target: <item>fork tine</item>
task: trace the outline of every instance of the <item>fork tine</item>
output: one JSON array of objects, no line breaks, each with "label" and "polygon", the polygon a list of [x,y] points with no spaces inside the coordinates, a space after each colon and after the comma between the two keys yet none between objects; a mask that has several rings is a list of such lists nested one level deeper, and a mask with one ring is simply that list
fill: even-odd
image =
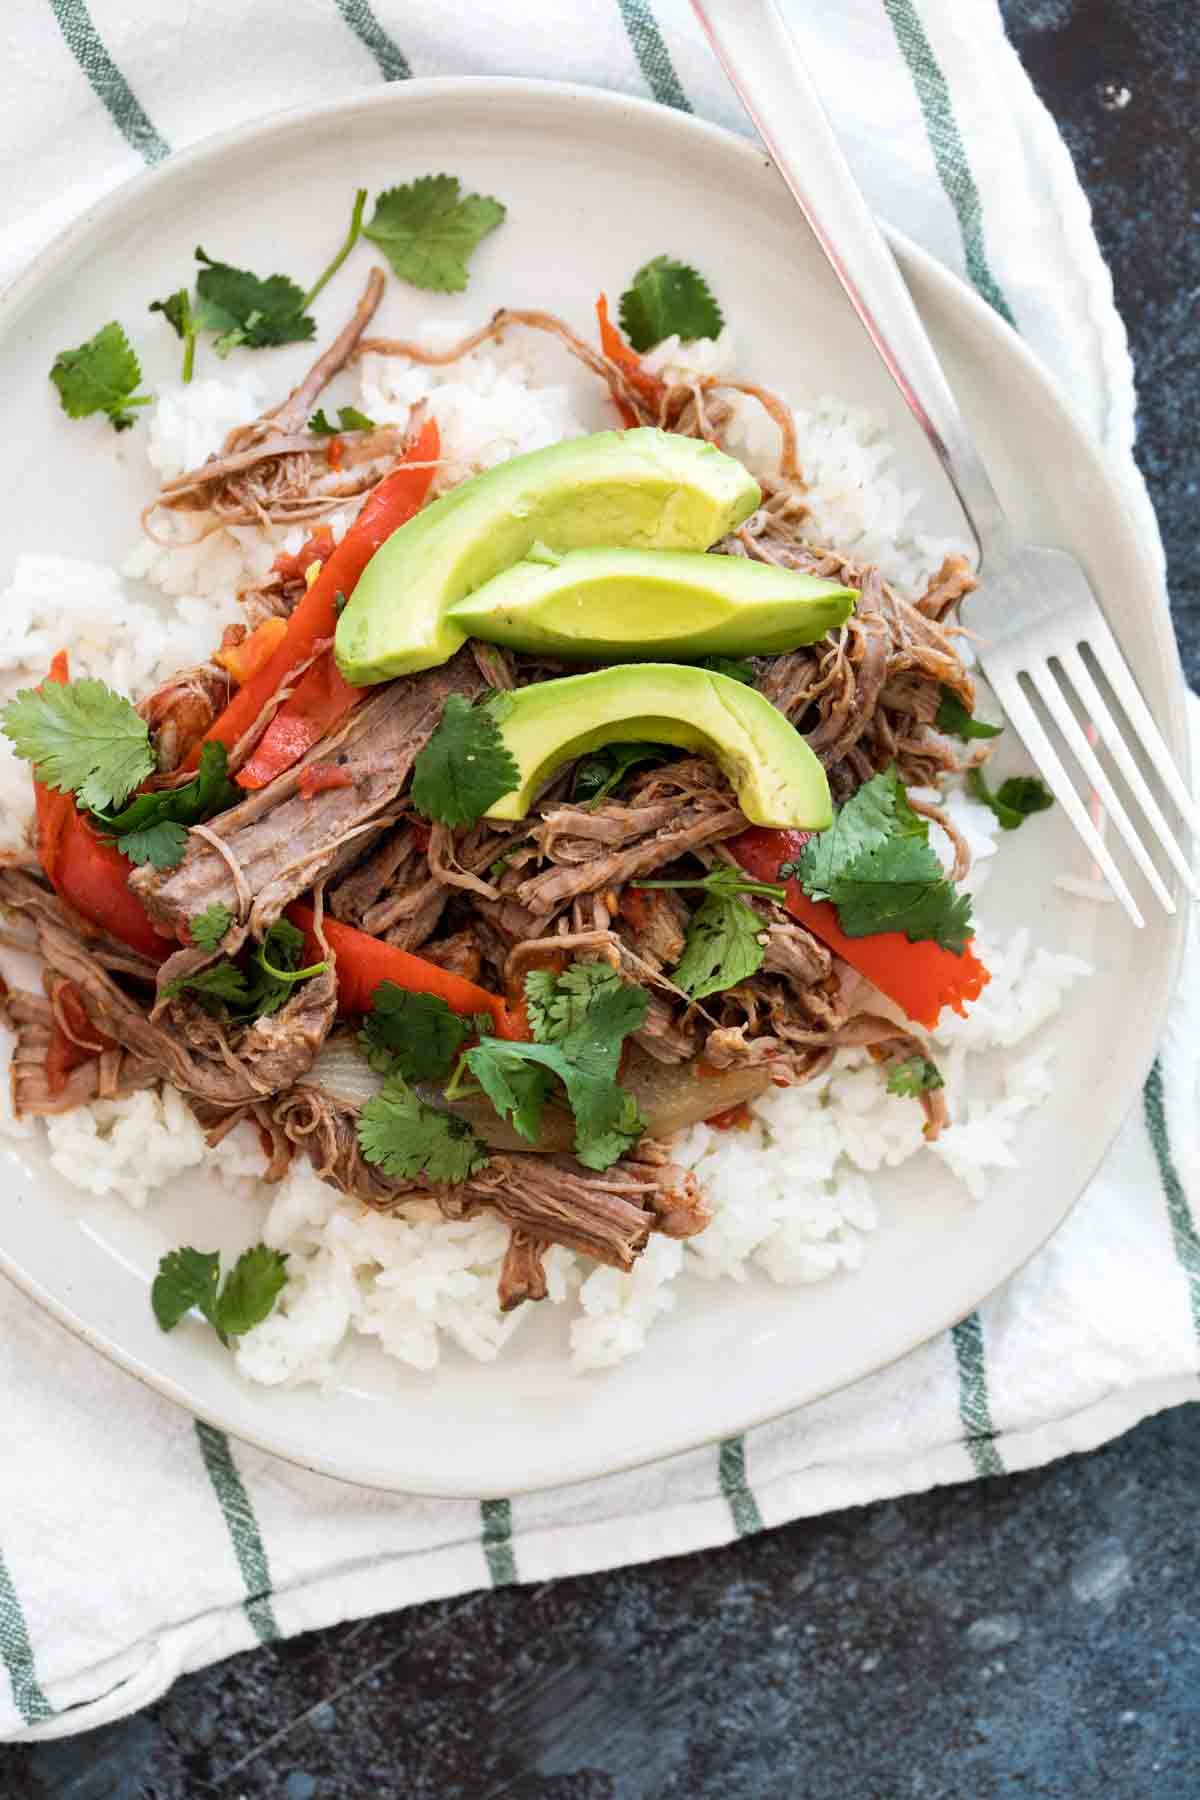
[{"label": "fork tine", "polygon": [[1088,622],[1084,642],[1096,658],[1117,698],[1155,765],[1174,802],[1193,833],[1200,837],[1200,808],[1193,799],[1145,702],[1106,621],[1099,615]]},{"label": "fork tine", "polygon": [[1026,746],[1039,771],[1043,775],[1134,925],[1143,928],[1144,919],[1101,836],[1095,827],[1081,798],[1014,675],[985,670],[1007,716]]},{"label": "fork tine", "polygon": [[1174,902],[1128,814],[1118,798],[1102,766],[1072,710],[1066,695],[1045,662],[1031,663],[1026,671],[1076,759],[1086,780],[1099,797],[1113,823],[1160,902],[1170,915],[1176,911]]},{"label": "fork tine", "polygon": [[1102,698],[1089,670],[1076,648],[1057,652],[1064,671],[1069,677],[1099,735],[1152,826],[1160,844],[1193,897],[1200,899],[1200,885],[1184,851],[1170,829],[1120,729]]}]

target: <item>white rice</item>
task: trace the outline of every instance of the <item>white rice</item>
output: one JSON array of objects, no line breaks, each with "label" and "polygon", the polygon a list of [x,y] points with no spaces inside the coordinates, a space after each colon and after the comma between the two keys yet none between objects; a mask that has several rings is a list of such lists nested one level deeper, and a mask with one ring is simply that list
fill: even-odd
[{"label": "white rice", "polygon": [[[555,1247],[545,1258],[551,1307],[569,1307],[571,1356],[576,1369],[606,1367],[642,1349],[656,1318],[683,1296],[704,1300],[678,1278],[808,1284],[859,1266],[877,1215],[870,1176],[916,1157],[938,1161],[980,1199],[991,1171],[1014,1167],[1020,1125],[1051,1089],[1050,1054],[1043,1045],[1006,1059],[998,1084],[980,1059],[1034,1040],[1088,965],[1038,946],[1022,931],[980,947],[993,979],[965,1022],[949,1014],[931,1038],[956,1124],[933,1146],[925,1143],[919,1106],[891,1095],[864,1053],[844,1053],[828,1073],[799,1089],[773,1089],[753,1106],[747,1131],[692,1127],[675,1152],[696,1173],[715,1215],[710,1228],[685,1244],[655,1234],[630,1276]],[[495,1287],[509,1231],[492,1217],[447,1222],[432,1202],[416,1202],[387,1217],[338,1195],[299,1158],[275,1189],[257,1181],[262,1156],[254,1129],[239,1126],[214,1153],[174,1090],[91,1106],[38,1126],[12,1119],[6,1076],[12,1036],[0,1027],[0,1133],[24,1139],[44,1131],[54,1170],[84,1193],[120,1195],[140,1208],[189,1170],[202,1170],[261,1199],[263,1239],[289,1255],[289,1280],[276,1310],[236,1351],[242,1373],[267,1385],[331,1379],[341,1345],[358,1335],[417,1370],[434,1369],[447,1342],[483,1361],[495,1358],[535,1309],[500,1314]],[[0,607],[0,692],[39,680],[56,649],[69,647],[73,674],[95,675],[136,698],[171,671],[205,659],[225,623],[240,616],[236,588],[263,575],[280,548],[298,549],[302,530],[217,529],[197,543],[186,543],[203,519],[175,526],[179,542],[163,547],[141,539],[118,570],[34,552],[21,556]],[[591,428],[573,412],[567,387],[539,385],[533,346],[514,333],[504,347],[484,346],[456,365],[431,370],[375,355],[362,359],[360,405],[374,420],[403,422],[418,399],[437,417],[446,461],[435,481],[445,488],[481,468]],[[801,461],[810,484],[813,537],[880,567],[901,590],[916,594],[957,542],[929,534],[920,523],[918,494],[898,472],[884,418],[824,397],[796,416]],[[162,392],[149,423],[147,454],[163,477],[196,465],[265,403],[256,369]],[[755,469],[774,467],[779,431],[753,399],[736,397],[727,441]],[[0,738],[0,848],[18,844],[31,812],[28,772]],[[955,789],[944,804],[973,851],[972,888],[981,886],[997,846],[993,814]],[[738,362],[727,330],[716,343],[660,345],[647,362],[702,373],[731,372]],[[462,324],[430,321],[419,334],[434,349],[461,335]],[[948,865],[953,847],[936,826],[931,839]],[[330,521],[339,536],[354,514],[351,506]]]}]

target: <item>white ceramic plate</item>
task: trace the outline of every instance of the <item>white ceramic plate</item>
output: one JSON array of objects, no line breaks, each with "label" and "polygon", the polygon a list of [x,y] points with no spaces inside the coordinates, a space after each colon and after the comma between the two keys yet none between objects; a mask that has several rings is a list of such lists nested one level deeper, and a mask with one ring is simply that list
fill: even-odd
[{"label": "white ceramic plate", "polygon": [[[1088,873],[1072,833],[1056,812],[1006,842],[980,908],[990,926],[1034,925],[1042,942],[1088,956],[1098,974],[1071,997],[1053,1032],[1060,1047],[1056,1092],[1021,1135],[1021,1164],[976,1207],[948,1176],[900,1170],[877,1179],[882,1218],[862,1272],[812,1288],[684,1282],[645,1355],[604,1374],[567,1373],[564,1321],[545,1307],[496,1365],[481,1365],[450,1349],[434,1375],[417,1375],[363,1345],[346,1354],[336,1386],[282,1392],[244,1384],[208,1330],[189,1323],[167,1338],[153,1324],[147,1291],[159,1254],[179,1241],[247,1243],[257,1220],[195,1184],[144,1212],[73,1195],[37,1150],[5,1148],[0,1166],[0,1267],[73,1331],[166,1394],[235,1435],[334,1476],[395,1489],[474,1497],[590,1478],[742,1430],[866,1375],[960,1318],[1023,1263],[1066,1216],[1135,1096],[1160,1027],[1181,932],[1150,904],[1147,930],[1137,935],[1116,908],[1069,898],[1052,885],[1056,872]],[[508,204],[508,219],[474,257],[468,294],[447,300],[390,281],[381,326],[400,332],[433,313],[478,323],[502,303],[548,307],[590,331],[594,295],[615,294],[643,260],[666,250],[706,269],[738,334],[741,368],[801,403],[826,391],[887,410],[934,529],[960,529],[945,487],[777,177],[756,147],[688,117],[608,94],[528,82],[409,82],[228,134],[135,181],[81,220],[41,258],[0,307],[0,382],[9,427],[0,441],[0,488],[5,506],[0,575],[19,550],[43,548],[110,561],[129,550],[151,485],[139,431],[116,438],[103,422],[67,423],[45,376],[54,354],[118,316],[137,340],[150,386],[176,377],[177,344],[145,306],[186,279],[195,243],[256,269],[314,270],[341,237],[355,184],[376,189],[444,168]],[[1177,755],[1184,747],[1183,690],[1169,620],[1112,476],[1020,341],[966,288],[908,244],[896,243],[904,270],[1003,497],[1022,531],[1079,554]],[[371,253],[365,245],[317,306],[321,338],[346,311]],[[279,395],[308,356],[306,350],[263,353],[255,365]],[[597,425],[612,422],[602,397],[580,385]]]}]

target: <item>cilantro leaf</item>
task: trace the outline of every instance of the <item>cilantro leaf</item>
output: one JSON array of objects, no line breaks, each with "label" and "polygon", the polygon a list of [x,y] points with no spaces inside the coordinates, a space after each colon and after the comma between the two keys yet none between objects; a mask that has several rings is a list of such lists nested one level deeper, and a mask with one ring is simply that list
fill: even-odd
[{"label": "cilantro leaf", "polygon": [[170,1252],[162,1257],[151,1291],[151,1303],[161,1330],[171,1331],[194,1306],[214,1328],[226,1348],[231,1337],[245,1334],[269,1315],[286,1281],[286,1255],[260,1244],[243,1252],[219,1289],[220,1263],[219,1252],[204,1253],[188,1246]]},{"label": "cilantro leaf", "polygon": [[182,859],[187,843],[187,832],[183,826],[171,821],[163,820],[124,834],[116,842],[116,847],[134,865],[150,864],[157,870],[174,869]]},{"label": "cilantro leaf", "polygon": [[193,994],[205,1009],[216,1016],[224,1009],[240,1024],[271,1015],[283,1008],[296,984],[322,973],[329,965],[324,961],[303,968],[299,966],[305,936],[286,919],[279,919],[269,928],[261,944],[240,963],[228,957],[188,975],[181,976],[163,989],[163,998],[172,998],[184,992]]},{"label": "cilantro leaf", "polygon": [[1010,777],[994,792],[989,788],[981,768],[977,766],[968,771],[968,787],[973,797],[992,810],[1004,830],[1017,829],[1028,817],[1050,808],[1053,804],[1053,797],[1040,779],[1034,776]]},{"label": "cilantro leaf", "polygon": [[560,975],[545,970],[531,971],[526,978],[526,993],[535,1039],[542,1042],[570,1042],[573,1055],[583,1043],[599,1046],[606,1067],[615,1072],[624,1038],[643,1025],[648,1003],[644,991],[622,979],[618,971],[605,962],[579,960]]},{"label": "cilantro leaf", "polygon": [[122,326],[115,320],[100,328],[94,336],[76,348],[59,353],[50,369],[50,378],[57,389],[63,409],[70,418],[79,418],[102,411],[117,431],[128,429],[136,420],[129,409],[149,404],[151,396],[134,393],[142,380],[139,362]]},{"label": "cilantro leaf", "polygon": [[969,895],[957,893],[928,842],[928,824],[909,804],[903,784],[893,767],[871,778],[838,810],[831,828],[810,838],[789,873],[794,873],[811,899],[834,901],[840,925],[849,937],[903,930],[911,942],[929,940],[962,955],[970,933],[971,911]]},{"label": "cilantro leaf", "polygon": [[482,239],[504,220],[506,208],[495,199],[477,194],[462,195],[458,177],[442,173],[386,190],[377,197],[374,212],[364,234],[381,246],[395,273],[416,287],[442,292],[458,292],[467,286],[467,261]]},{"label": "cilantro leaf", "polygon": [[412,1179],[423,1174],[433,1183],[459,1184],[486,1165],[489,1152],[467,1123],[424,1103],[395,1075],[362,1107],[357,1126],[358,1143],[365,1159],[396,1179]]},{"label": "cilantro leaf", "polygon": [[944,1080],[935,1063],[923,1055],[915,1054],[893,1065],[888,1075],[887,1092],[906,1097],[916,1097],[925,1092],[944,1088]]},{"label": "cilantro leaf", "polygon": [[446,1001],[438,996],[408,991],[387,980],[374,989],[372,1000],[373,1010],[365,1016],[360,1040],[376,1072],[395,1072],[407,1081],[438,1080],[448,1076],[468,1031],[467,1022],[451,1010]]},{"label": "cilantro leaf", "polygon": [[304,945],[304,934],[287,920],[282,918],[274,922],[253,954],[255,973],[251,990],[251,1004],[255,1018],[268,1016],[280,1010],[290,997],[293,986],[325,971],[329,964],[324,960],[306,967],[299,967]]},{"label": "cilantro leaf", "polygon": [[666,761],[670,752],[660,745],[647,742],[610,743],[593,754],[581,759],[576,768],[572,789],[572,800],[592,810],[620,786],[629,770],[641,763]]},{"label": "cilantro leaf", "polygon": [[833,892],[841,929],[851,938],[889,931],[903,931],[912,942],[931,940],[961,956],[965,950],[971,927],[971,896],[957,893],[927,842],[905,837],[863,852],[840,873]]},{"label": "cilantro leaf", "polygon": [[991,739],[1001,734],[1003,728],[975,719],[952,690],[943,684],[940,687],[940,703],[935,719],[937,729],[966,741]]},{"label": "cilantro leaf", "polygon": [[193,374],[197,328],[187,287],[182,287],[164,300],[151,303],[148,310],[162,313],[184,343],[184,355],[182,369],[182,380],[184,384],[190,383]]},{"label": "cilantro leaf", "polygon": [[95,815],[104,835],[115,842],[118,850],[136,864],[150,862],[158,869],[174,868],[182,858],[187,841],[186,828],[210,818],[242,798],[240,790],[227,778],[227,754],[223,744],[208,741],[202,748],[195,777],[181,786],[137,795],[118,813],[97,811]]},{"label": "cilantro leaf", "polygon": [[220,333],[215,347],[221,356],[240,343],[251,349],[311,340],[315,333],[315,321],[304,310],[306,296],[296,283],[280,273],[264,278],[209,257],[199,245],[195,253],[197,261],[203,265],[196,278],[196,301],[194,311],[196,328]]},{"label": "cilantro leaf", "polygon": [[635,275],[629,288],[621,295],[619,309],[620,326],[634,349],[643,353],[674,334],[687,341],[718,336],[724,324],[722,313],[706,282],[695,269],[661,254],[644,265]]},{"label": "cilantro leaf", "polygon": [[173,998],[186,992],[194,995],[206,1011],[217,1016],[223,1007],[235,1012],[247,1009],[250,1001],[250,988],[245,974],[235,962],[227,958],[191,974],[181,977],[163,987],[162,998]]},{"label": "cilantro leaf", "polygon": [[810,838],[798,860],[796,874],[809,897],[816,900],[830,899],[842,871],[858,856],[877,849],[894,840],[911,837],[923,841],[927,840],[927,823],[909,807],[904,787],[894,768],[872,777],[837,812],[830,828]]},{"label": "cilantro leaf", "polygon": [[468,1064],[499,1116],[509,1118],[517,1131],[531,1141],[536,1139],[545,1101],[553,1086],[554,1075],[562,1071],[521,1053],[525,1047],[521,1046],[510,1056],[498,1042],[473,1064],[468,1054]]},{"label": "cilantro leaf", "polygon": [[201,913],[192,917],[189,922],[189,931],[193,944],[204,950],[215,951],[232,923],[232,910],[222,902],[213,902]]},{"label": "cilantro leaf", "polygon": [[161,1330],[170,1331],[190,1309],[197,1306],[207,1318],[217,1298],[219,1275],[219,1252],[203,1253],[189,1246],[166,1253],[160,1260],[157,1273],[151,1289],[151,1304]]},{"label": "cilantro leaf", "polygon": [[453,826],[472,824],[499,798],[518,786],[521,771],[501,735],[499,722],[512,704],[505,695],[497,696],[475,708],[461,695],[449,696],[440,721],[413,765],[412,802],[420,813]]},{"label": "cilantro leaf", "polygon": [[48,682],[40,689],[22,689],[4,710],[2,728],[19,757],[32,763],[37,780],[61,792],[75,792],[80,805],[96,812],[121,803],[155,768],[155,758],[146,724],[129,701],[98,680],[88,678],[65,683]]},{"label": "cilantro leaf", "polygon": [[215,1304],[207,1315],[224,1344],[230,1337],[243,1335],[263,1321],[270,1313],[286,1281],[286,1255],[260,1243],[241,1254],[225,1281]]},{"label": "cilantro leaf", "polygon": [[758,971],[765,955],[766,925],[761,917],[737,897],[717,891],[711,892],[691,918],[686,934],[684,950],[672,973],[673,982],[694,1001],[736,985]]},{"label": "cilantro leaf", "polygon": [[308,431],[320,435],[334,435],[339,432],[348,432],[374,429],[376,423],[354,406],[343,406],[338,408],[336,425],[330,422],[323,408],[318,409],[308,421]]},{"label": "cilantro leaf", "polygon": [[[605,963],[577,962],[560,977],[540,970],[527,977],[526,991],[536,1043],[517,1043],[490,1038],[466,1053],[467,1065],[496,1107],[523,1135],[534,1138],[552,1077],[561,1080],[576,1123],[575,1155],[584,1165],[602,1170],[634,1144],[646,1129],[633,1099],[615,1081],[625,1038],[643,1025],[649,1001],[643,990],[626,982]],[[528,1063],[536,1067],[537,1075],[521,1071]]]}]

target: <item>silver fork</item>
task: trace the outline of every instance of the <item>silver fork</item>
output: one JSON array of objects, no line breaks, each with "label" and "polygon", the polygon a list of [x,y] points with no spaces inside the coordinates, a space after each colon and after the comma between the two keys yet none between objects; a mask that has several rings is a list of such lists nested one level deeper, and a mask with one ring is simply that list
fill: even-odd
[{"label": "silver fork", "polygon": [[[1172,895],[1095,752],[1094,739],[1103,743],[1184,886],[1199,898],[1200,887],[1082,653],[1086,649],[1124,710],[1128,726],[1190,831],[1200,835],[1200,814],[1091,591],[1080,563],[1063,551],[1022,544],[1007,519],[894,259],[841,151],[821,101],[774,0],[691,0],[709,41],[906,403],[927,436],[961,504],[976,543],[983,585],[965,604],[963,620],[979,638],[976,655],[1009,718],[1049,786],[1135,926],[1144,925],[1142,913],[1032,703],[1033,692],[1058,729],[1086,781],[1166,911],[1176,911]],[[1094,737],[1080,724],[1070,691],[1094,730]]]}]

